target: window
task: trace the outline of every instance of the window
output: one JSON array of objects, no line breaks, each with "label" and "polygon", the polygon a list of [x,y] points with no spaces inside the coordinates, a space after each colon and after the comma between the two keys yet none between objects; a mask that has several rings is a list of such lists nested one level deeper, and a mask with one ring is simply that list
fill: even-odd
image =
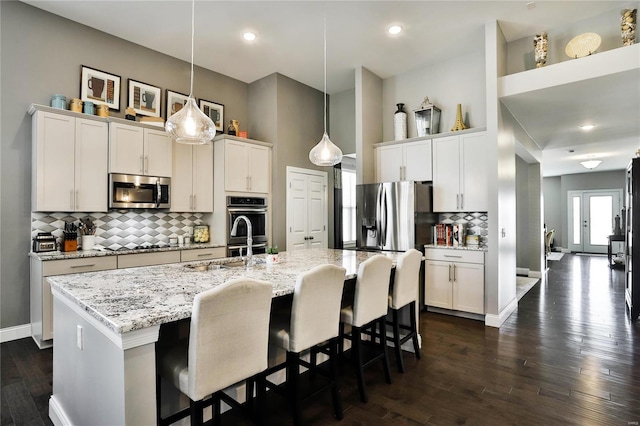
[{"label": "window", "polygon": [[343,242],[345,247],[350,245],[354,246],[356,241],[356,179],[355,164],[343,160],[341,178],[342,176],[342,204]]}]

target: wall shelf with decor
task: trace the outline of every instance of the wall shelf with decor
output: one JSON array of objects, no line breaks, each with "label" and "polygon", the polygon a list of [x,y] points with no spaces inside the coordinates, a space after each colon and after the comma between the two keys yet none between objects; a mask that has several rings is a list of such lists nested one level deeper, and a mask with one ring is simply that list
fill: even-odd
[{"label": "wall shelf with decor", "polygon": [[431,140],[439,138],[447,137],[464,134],[486,131],[486,127],[476,127],[459,131],[451,132],[443,132],[425,136],[409,138],[400,140],[386,141],[372,144],[374,148],[393,145],[427,140]]}]

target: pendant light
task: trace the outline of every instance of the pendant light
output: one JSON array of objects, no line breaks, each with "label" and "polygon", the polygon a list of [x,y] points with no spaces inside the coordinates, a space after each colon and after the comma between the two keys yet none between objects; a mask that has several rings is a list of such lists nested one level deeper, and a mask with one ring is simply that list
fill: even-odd
[{"label": "pendant light", "polygon": [[216,129],[213,121],[200,110],[197,105],[195,100],[192,96],[193,91],[194,61],[194,39],[195,29],[194,20],[195,0],[192,0],[191,35],[191,80],[189,96],[185,105],[168,119],[165,125],[165,129],[169,136],[178,143],[187,144],[204,144],[213,139],[216,134]]},{"label": "pendant light", "polygon": [[327,118],[326,114],[327,108],[326,102],[327,98],[326,81],[326,17],[325,15],[324,24],[324,133],[321,140],[309,153],[309,158],[312,163],[318,166],[333,166],[341,162],[343,153],[340,148],[331,142],[327,133]]}]

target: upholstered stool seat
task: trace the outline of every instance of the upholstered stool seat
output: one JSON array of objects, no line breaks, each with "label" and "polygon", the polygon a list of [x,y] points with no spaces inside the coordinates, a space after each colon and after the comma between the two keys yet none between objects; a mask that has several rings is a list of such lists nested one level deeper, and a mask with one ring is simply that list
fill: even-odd
[{"label": "upholstered stool seat", "polygon": [[[332,391],[334,414],[339,420],[343,417],[342,406],[337,371],[337,351],[339,331],[340,307],[346,271],[344,268],[332,265],[320,265],[298,276],[294,292],[290,313],[274,313],[270,324],[269,341],[270,346],[286,350],[286,362],[270,366],[266,374],[271,374],[286,367],[286,382],[280,386],[267,381],[268,387],[285,394],[288,398],[292,406],[294,424],[298,425],[302,423],[302,413],[301,404],[303,400],[300,389],[300,366],[310,369],[314,375],[318,373],[328,377],[329,383],[322,388],[331,387]],[[329,355],[329,371],[324,370],[315,363],[318,351]],[[304,351],[310,353],[310,362],[304,361],[301,356]],[[311,397],[323,389],[314,389]]]},{"label": "upholstered stool seat", "polygon": [[[416,301],[419,296],[419,284],[420,270],[422,259],[422,253],[415,249],[411,249],[399,256],[395,270],[391,292],[388,297],[388,305],[392,315],[391,325],[393,330],[393,337],[388,339],[394,342],[398,368],[400,372],[404,372],[404,365],[401,346],[411,338],[416,358],[421,359],[418,337],[416,315]],[[409,326],[400,324],[399,312],[405,308],[409,310]],[[400,329],[408,332],[401,338]]]},{"label": "upholstered stool seat", "polygon": [[[202,424],[204,406],[213,405],[213,424],[220,424],[220,405],[221,399],[232,406],[240,405],[221,391],[225,388],[245,380],[258,380],[258,407],[262,404],[264,397],[264,379],[258,375],[267,369],[268,333],[272,294],[272,284],[248,279],[237,279],[198,294],[194,298],[189,337],[178,342],[158,357],[157,404],[158,425],[170,424],[190,414],[192,424]],[[189,397],[190,407],[166,418],[161,419],[161,377]]]},{"label": "upholstered stool seat", "polygon": [[[386,326],[385,321],[388,309],[388,300],[390,277],[392,266],[392,260],[384,255],[375,255],[360,264],[357,275],[353,304],[342,309],[340,319],[341,353],[343,348],[342,343],[344,337],[352,340],[352,357],[356,373],[360,397],[363,402],[367,402],[368,398],[365,385],[363,368],[381,359],[383,363],[387,383],[391,383],[391,378],[386,343],[384,336]],[[378,329],[380,334],[378,353],[366,362],[363,357],[363,349],[362,334],[368,331],[372,338],[371,345],[376,345]],[[351,336],[347,335],[345,331],[345,325],[351,326]]]}]

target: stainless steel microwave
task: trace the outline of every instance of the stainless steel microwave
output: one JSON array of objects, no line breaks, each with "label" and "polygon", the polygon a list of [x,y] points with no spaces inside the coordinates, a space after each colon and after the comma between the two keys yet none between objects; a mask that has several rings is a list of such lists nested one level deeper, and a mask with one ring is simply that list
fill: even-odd
[{"label": "stainless steel microwave", "polygon": [[170,208],[170,178],[120,174],[109,174],[109,208],[128,208],[155,209]]}]

